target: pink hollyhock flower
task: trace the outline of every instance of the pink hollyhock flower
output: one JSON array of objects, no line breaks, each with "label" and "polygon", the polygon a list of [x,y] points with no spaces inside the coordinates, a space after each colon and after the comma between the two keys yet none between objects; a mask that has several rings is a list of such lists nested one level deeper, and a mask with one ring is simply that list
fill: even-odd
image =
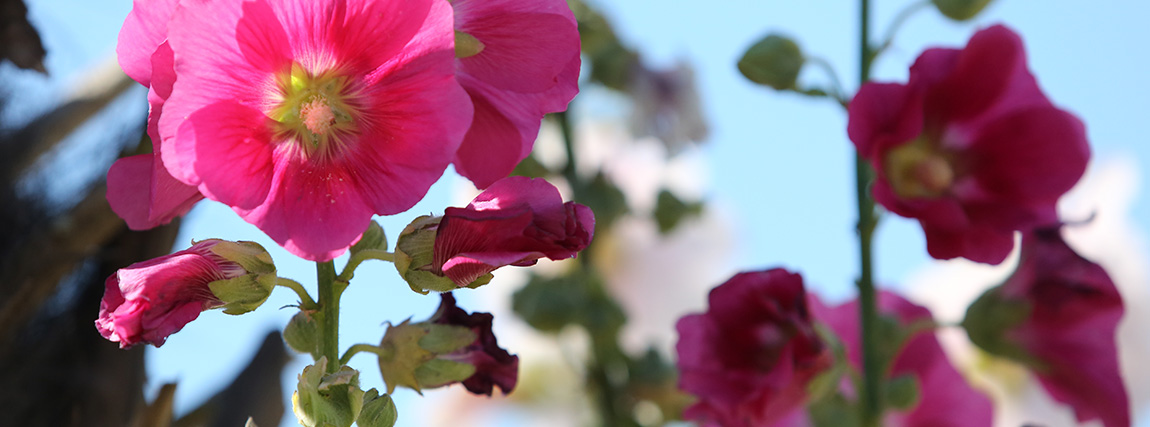
[{"label": "pink hollyhock flower", "polygon": [[475,366],[475,373],[461,382],[467,390],[473,394],[491,396],[496,385],[505,396],[512,391],[517,383],[518,365],[519,359],[498,346],[497,340],[492,330],[493,316],[489,313],[469,313],[458,307],[451,292],[440,293],[441,303],[437,311],[428,322],[435,324],[459,326],[470,329],[477,337],[474,342],[449,354],[437,355],[441,359],[445,359],[469,364]]},{"label": "pink hollyhock flower", "polygon": [[1018,269],[1001,285],[987,292],[969,307],[964,325],[975,343],[990,352],[1018,360],[1032,369],[1043,386],[1055,400],[1072,406],[1080,422],[1099,419],[1107,427],[1130,426],[1129,400],[1119,369],[1115,338],[1116,328],[1124,312],[1123,301],[1115,285],[1102,267],[1081,257],[1063,241],[1058,227],[1024,233]]},{"label": "pink hollyhock flower", "polygon": [[850,105],[848,133],[862,157],[871,163],[876,173],[872,192],[876,200],[895,214],[920,220],[931,256],[940,259],[964,257],[977,262],[1000,263],[1013,248],[1013,232],[1057,223],[1056,200],[1076,183],[1084,171],[1090,154],[1083,124],[1071,114],[1053,106],[1040,89],[1027,67],[1022,40],[1004,26],[995,26],[977,32],[964,49],[928,49],[912,65],[908,84],[868,83],[862,87]]},{"label": "pink hollyhock flower", "polygon": [[[883,425],[901,427],[980,427],[992,425],[993,417],[993,406],[988,397],[970,387],[961,374],[954,369],[933,333],[933,329],[926,328],[911,336],[897,353],[890,367],[888,377],[893,378],[908,375],[915,379],[919,396],[918,403],[908,411],[888,410]],[[830,309],[816,300],[812,300],[812,312],[817,319],[832,329],[843,343],[849,363],[857,370],[861,370],[861,348],[858,306],[857,299]],[[904,328],[911,327],[917,322],[932,322],[932,316],[928,309],[911,303],[895,293],[880,291],[878,298],[878,309],[881,314],[894,317]]]},{"label": "pink hollyhock flower", "polygon": [[571,258],[590,244],[593,236],[595,219],[591,210],[586,206],[572,202],[564,203],[557,189],[545,180],[515,176],[502,179],[477,196],[466,208],[447,208],[436,230],[431,268],[431,273],[449,278],[458,286],[466,286],[481,276],[507,265],[526,266],[535,264],[540,257],[555,260]]},{"label": "pink hollyhock flower", "polygon": [[113,211],[126,221],[130,229],[141,230],[165,224],[189,211],[194,204],[204,198],[197,189],[174,179],[161,162],[161,139],[156,131],[164,100],[170,95],[175,76],[172,67],[173,58],[171,48],[166,42],[167,24],[179,0],[153,0],[146,3],[136,0],[135,6],[126,19],[120,33],[117,49],[120,64],[125,73],[141,84],[149,88],[148,99],[150,106],[147,131],[153,146],[152,153],[131,156],[116,161],[108,171],[106,196]]},{"label": "pink hollyhock flower", "polygon": [[404,212],[422,198],[451,161],[471,121],[472,109],[464,91],[454,79],[451,5],[435,0],[254,0],[184,0],[176,9],[167,28],[167,43],[171,47],[175,79],[158,120],[162,164],[179,182],[196,187],[203,196],[226,204],[291,252],[310,260],[324,261],[339,255],[367,227],[372,215]]},{"label": "pink hollyhock flower", "polygon": [[530,153],[544,114],[565,111],[569,102],[577,94],[580,63],[580,41],[576,22],[566,0],[454,0],[456,40],[456,73],[459,81],[471,98],[474,108],[475,119],[454,159],[457,172],[471,180],[479,188],[485,188],[509,174],[516,165]]},{"label": "pink hollyhock flower", "polygon": [[700,421],[709,426],[771,426],[800,417],[807,395],[807,385],[812,378],[832,365],[834,357],[814,330],[801,275],[778,268],[765,271],[740,273],[710,292],[708,312],[685,316],[675,325],[680,337],[676,347],[681,378],[679,387],[700,399],[683,413],[685,418]]},{"label": "pink hollyhock flower", "polygon": [[223,241],[215,239],[202,241],[185,250],[139,263],[120,269],[106,280],[106,288],[95,325],[102,336],[113,342],[119,342],[122,349],[141,343],[148,343],[160,348],[168,337],[196,318],[202,311],[226,305],[210,289],[209,282],[245,276],[249,272],[237,262],[228,260],[211,250]]}]

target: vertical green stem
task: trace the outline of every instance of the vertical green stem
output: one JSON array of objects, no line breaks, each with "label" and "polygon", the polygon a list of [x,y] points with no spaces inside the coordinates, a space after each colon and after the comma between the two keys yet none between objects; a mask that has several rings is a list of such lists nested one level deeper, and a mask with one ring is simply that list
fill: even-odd
[{"label": "vertical green stem", "polygon": [[339,324],[339,292],[335,286],[336,271],[332,261],[317,262],[318,303],[322,314],[316,319],[320,321],[321,353],[328,359],[327,372],[335,372],[340,365],[338,338]]},{"label": "vertical green stem", "polygon": [[[856,153],[856,189],[859,219],[857,223],[860,247],[860,276],[857,283],[859,292],[861,333],[863,364],[863,387],[861,411],[863,427],[879,427],[882,410],[881,376],[883,363],[878,352],[877,331],[876,295],[872,267],[872,237],[876,225],[875,204],[868,191],[873,177],[873,171],[868,163]],[[869,27],[870,9],[869,0],[860,0],[860,26],[859,47],[860,59],[859,78],[860,86],[869,80],[873,56],[869,41]]]}]

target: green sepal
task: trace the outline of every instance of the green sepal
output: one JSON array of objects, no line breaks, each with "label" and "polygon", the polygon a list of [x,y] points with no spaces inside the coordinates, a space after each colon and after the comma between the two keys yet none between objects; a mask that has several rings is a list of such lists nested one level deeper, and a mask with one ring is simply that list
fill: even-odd
[{"label": "green sepal", "polygon": [[1001,297],[1000,287],[995,287],[985,292],[969,306],[961,325],[966,331],[972,343],[987,353],[1006,358],[1022,363],[1033,369],[1042,369],[1044,364],[1011,339],[1006,336],[1005,332],[1025,322],[1031,315],[1032,307],[1024,300],[1007,300]]},{"label": "green sepal", "polygon": [[308,427],[349,427],[358,417],[362,408],[364,392],[358,388],[358,371],[344,365],[334,373],[326,374],[327,358],[322,356],[315,364],[304,368],[298,379],[297,389],[292,398],[293,410],[302,425]]},{"label": "green sepal", "polygon": [[[438,225],[442,217],[420,216],[411,222],[398,237],[394,256],[395,260],[394,264],[397,271],[413,291],[425,295],[432,291],[439,292],[448,292],[460,288],[451,279],[431,273],[434,253],[434,245]],[[466,286],[473,289],[489,283],[493,276],[489,273],[476,279]]]},{"label": "green sepal", "polygon": [[437,354],[447,354],[463,348],[475,342],[478,337],[470,328],[455,325],[422,323],[427,332],[418,342],[419,346],[428,351]]},{"label": "green sepal", "polygon": [[311,354],[314,359],[320,357],[319,342],[319,328],[318,324],[312,316],[306,311],[300,311],[291,319],[285,328],[283,336],[285,341],[290,348],[299,353]]},{"label": "green sepal", "polygon": [[278,279],[273,270],[272,274],[249,274],[227,279],[213,281],[208,284],[209,288],[214,295],[224,303],[223,307],[226,314],[235,315],[243,314],[254,310],[265,302],[273,290]]},{"label": "green sepal", "polygon": [[849,362],[846,357],[845,348],[836,334],[822,324],[815,323],[814,327],[818,336],[829,348],[833,357],[833,363],[830,368],[818,373],[808,382],[807,387],[808,396],[812,401],[821,399],[832,395],[836,393],[843,377],[849,373]]},{"label": "green sepal", "polygon": [[371,221],[368,227],[364,232],[356,243],[349,248],[352,255],[365,250],[381,250],[386,252],[389,243],[385,233],[381,226],[376,221]]},{"label": "green sepal", "polygon": [[380,395],[376,389],[372,388],[366,392],[364,396],[362,409],[357,420],[358,427],[392,427],[396,423],[398,415],[396,407],[389,394]]},{"label": "green sepal", "polygon": [[462,382],[472,376],[476,371],[476,367],[471,364],[449,360],[436,358],[429,361],[419,366],[415,371],[415,378],[422,388],[435,388],[458,382]]},{"label": "green sepal", "polygon": [[935,7],[945,16],[953,20],[959,21],[963,21],[971,19],[976,16],[989,4],[991,0],[931,0]]},{"label": "green sepal", "polygon": [[786,90],[795,88],[798,76],[805,62],[805,58],[798,44],[791,39],[777,34],[771,34],[760,40],[750,47],[738,62],[737,66],[741,73],[752,82],[768,86],[778,90]]},{"label": "green sepal", "polygon": [[262,246],[257,243],[249,241],[233,241],[220,240],[219,243],[211,247],[211,251],[215,254],[227,260],[240,265],[247,273],[260,275],[269,274],[274,276],[276,273],[276,268],[270,255]]},{"label": "green sepal", "polygon": [[420,340],[427,335],[428,330],[417,324],[411,324],[409,319],[398,325],[389,326],[380,343],[381,353],[378,359],[381,374],[390,395],[397,386],[404,386],[420,392],[422,388],[415,375],[416,368],[433,359],[435,354],[425,349],[419,345]]}]

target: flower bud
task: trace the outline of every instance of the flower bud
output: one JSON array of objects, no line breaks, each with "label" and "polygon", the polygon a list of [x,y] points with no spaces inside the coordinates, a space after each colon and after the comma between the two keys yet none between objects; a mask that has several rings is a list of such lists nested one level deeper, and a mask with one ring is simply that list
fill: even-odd
[{"label": "flower bud", "polygon": [[285,329],[283,335],[284,340],[290,348],[299,353],[311,354],[315,358],[320,355],[318,335],[319,337],[319,328],[318,324],[308,311],[301,311],[292,317]]},{"label": "flower bud", "polygon": [[335,373],[326,373],[327,363],[326,357],[322,357],[313,365],[306,367],[300,375],[296,391],[292,397],[293,410],[301,425],[308,427],[347,427],[357,420],[364,403],[364,392],[358,387],[358,376],[359,372],[347,366],[342,366]]},{"label": "flower bud", "polygon": [[389,395],[385,394],[380,396],[377,390],[373,388],[366,392],[363,399],[363,407],[356,422],[359,427],[393,427],[397,419],[397,410],[393,401]]},{"label": "flower bud", "polygon": [[453,295],[444,292],[438,312],[429,320],[413,324],[407,321],[388,329],[380,344],[379,361],[381,373],[390,393],[399,385],[418,391],[461,382],[471,393],[490,395],[495,385],[505,393],[513,389],[517,379],[518,358],[499,348],[491,328],[492,315],[485,313],[468,313],[455,306]]},{"label": "flower bud", "polygon": [[176,332],[206,309],[223,307],[228,314],[241,314],[256,308],[266,300],[276,281],[275,268],[270,257],[259,244],[251,242],[233,242],[216,239],[208,239],[194,244],[188,249],[165,256],[134,264],[119,270],[107,279],[105,292],[96,325],[102,336],[126,348],[141,342],[161,346],[169,335]]},{"label": "flower bud", "polygon": [[371,221],[369,226],[360,237],[350,248],[352,254],[366,250],[382,250],[386,251],[389,243],[386,234],[376,221]]},{"label": "flower bud", "polygon": [[988,5],[991,0],[931,0],[935,6],[944,16],[957,21],[961,21],[968,20],[974,17],[984,9]]},{"label": "flower bud", "polygon": [[777,90],[793,89],[805,61],[803,54],[799,46],[789,38],[772,33],[750,47],[738,63],[738,68],[743,75],[753,82],[771,87]]}]

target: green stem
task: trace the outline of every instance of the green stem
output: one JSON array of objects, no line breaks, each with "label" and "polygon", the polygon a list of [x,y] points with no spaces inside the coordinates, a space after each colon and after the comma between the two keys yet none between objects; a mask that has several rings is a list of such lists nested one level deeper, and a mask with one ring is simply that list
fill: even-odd
[{"label": "green stem", "polygon": [[371,249],[355,252],[349,259],[347,263],[336,280],[345,283],[350,281],[353,276],[355,269],[363,262],[370,259],[380,260],[390,262],[394,262],[394,254],[385,250]]},{"label": "green stem", "polygon": [[574,142],[573,131],[567,111],[555,113],[559,123],[567,159],[563,172],[565,178],[568,182],[575,194],[575,198],[578,199],[581,191],[577,170],[577,163],[574,147]]},{"label": "green stem", "polygon": [[876,50],[875,48],[871,54],[875,58],[891,46],[898,31],[915,13],[928,8],[932,5],[930,0],[920,0],[905,7],[893,20],[887,30],[882,42]]},{"label": "green stem", "polygon": [[292,290],[299,296],[301,303],[301,308],[306,309],[313,310],[317,308],[317,305],[305,288],[298,282],[289,278],[278,277],[277,279],[276,286],[284,287]]},{"label": "green stem", "polygon": [[832,65],[823,58],[813,56],[806,58],[807,62],[822,69],[828,76],[831,82],[832,97],[842,106],[846,108],[849,102],[846,96],[846,92],[843,87],[837,73]]},{"label": "green stem", "polygon": [[[877,221],[875,213],[875,204],[869,193],[870,184],[873,178],[873,171],[868,163],[856,153],[856,191],[859,219],[857,224],[860,247],[860,276],[857,283],[859,293],[861,333],[863,364],[863,385],[861,415],[863,427],[878,427],[882,414],[882,404],[881,381],[883,362],[880,358],[876,333],[877,329],[876,294],[873,277],[872,239]],[[860,0],[860,25],[859,48],[860,61],[859,76],[860,87],[869,80],[872,61],[874,57],[869,41],[870,0]]]},{"label": "green stem", "polygon": [[319,305],[321,310],[320,315],[317,319],[320,323],[321,355],[326,357],[328,361],[327,367],[328,372],[336,372],[341,365],[335,362],[339,360],[338,343],[339,319],[339,304],[340,292],[336,288],[335,277],[336,279],[335,268],[332,261],[317,262],[317,279],[319,292]]},{"label": "green stem", "polygon": [[348,348],[348,349],[340,359],[340,365],[346,365],[354,355],[364,352],[374,353],[382,358],[391,358],[393,351],[388,351],[378,346],[369,344],[355,344]]}]

